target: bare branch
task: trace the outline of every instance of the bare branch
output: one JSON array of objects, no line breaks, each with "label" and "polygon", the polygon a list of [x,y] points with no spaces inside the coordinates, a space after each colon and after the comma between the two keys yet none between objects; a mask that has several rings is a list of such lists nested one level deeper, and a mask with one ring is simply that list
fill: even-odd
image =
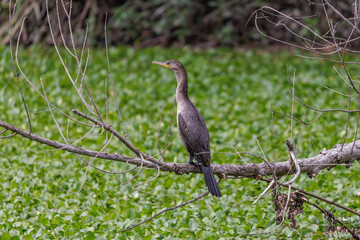
[{"label": "bare branch", "polygon": [[294,177],[289,181],[283,184],[289,185],[293,184],[300,175],[301,171],[301,170],[295,155],[294,148],[293,144],[288,140],[286,140],[286,143],[288,147],[289,151],[290,159],[290,163],[291,161],[292,165],[295,165],[296,171]]},{"label": "bare branch", "polygon": [[[171,211],[180,207],[184,206],[188,204],[196,201],[202,198],[208,194],[210,192],[208,191],[205,192],[197,197],[196,197],[193,199],[178,205],[163,210],[151,217],[143,221],[128,228],[122,230],[119,232],[122,232],[130,230],[145,223],[149,221],[166,212]],[[219,183],[221,179],[219,179],[218,183]]]},{"label": "bare branch", "polygon": [[307,203],[315,207],[321,211],[323,213],[325,218],[330,218],[334,220],[343,226],[347,231],[351,233],[355,240],[360,240],[360,236],[359,235],[354,232],[356,231],[351,230],[348,226],[334,216],[334,214],[330,212],[325,209],[321,208],[321,207],[314,203],[312,203],[308,201]]},{"label": "bare branch", "polygon": [[275,181],[275,179],[272,179],[272,180],[268,186],[257,198],[252,204],[254,205],[261,197],[265,195],[270,188],[274,185]]},{"label": "bare branch", "polygon": [[143,153],[137,148],[130,143],[127,139],[118,132],[111,127],[111,125],[98,121],[82,113],[77,110],[73,110],[72,112],[89,120],[97,125],[101,126],[104,129],[110,132],[111,133],[120,140],[131,150],[138,156],[142,156],[146,159],[151,161],[152,162],[161,166],[163,165],[163,162],[162,162]]},{"label": "bare branch", "polygon": [[164,159],[164,161],[166,161],[165,154],[166,151],[169,145],[169,141],[171,134],[171,128],[174,116],[175,115],[174,112],[176,104],[175,105],[175,101],[174,99],[173,106],[171,116],[170,124],[168,129],[168,133],[165,146],[163,152],[162,150],[162,154],[160,160]]},{"label": "bare branch", "polygon": [[110,79],[112,84],[114,95],[116,105],[119,116],[122,124],[125,135],[129,142],[131,143],[131,141],[127,131],[120,111],[116,94],[114,83],[111,72],[111,68],[110,66],[108,50],[107,37],[107,13],[106,13],[104,30],[105,34],[105,40],[106,54],[108,69]]},{"label": "bare branch", "polygon": [[[0,126],[26,138],[62,150],[88,156],[122,162],[140,166],[142,165],[147,168],[158,169],[159,166],[161,171],[165,171],[174,172],[179,174],[190,173],[201,173],[200,169],[189,164],[185,163],[181,164],[165,163],[154,158],[129,145],[129,148],[134,148],[135,152],[139,151],[138,154],[143,156],[145,160],[143,162],[141,159],[118,154],[112,154],[104,152],[100,153],[99,152],[60,143],[29,133],[10,124],[0,120]],[[351,154],[353,143],[345,144],[341,152],[341,145],[337,145],[332,149],[324,150],[317,155],[311,158],[297,159],[302,173],[308,173],[308,175],[315,176],[323,169],[330,169],[339,164],[344,163],[350,164],[354,161],[360,158],[360,141],[356,141],[354,149]],[[260,176],[271,176],[275,173],[277,177],[283,176],[287,174],[291,171],[289,161],[272,163],[272,168],[269,167],[267,163],[238,165],[230,164],[211,164],[213,173],[219,175],[242,177],[257,178]],[[110,127],[106,125],[107,130],[109,130],[117,137],[121,136],[120,139],[125,139]]]},{"label": "bare branch", "polygon": [[[293,189],[302,193],[306,195],[317,199],[325,202],[329,204],[333,205],[342,209],[358,216],[360,216],[360,213],[338,203],[319,196],[313,193],[308,192],[299,188],[293,187],[292,187]],[[289,187],[290,186],[283,183],[279,183],[280,185],[285,187]],[[270,183],[271,181],[267,179],[261,179],[259,180],[265,181]]]},{"label": "bare branch", "polygon": [[0,139],[5,139],[10,138],[16,135],[16,133],[13,133],[13,134],[6,136],[0,136]]},{"label": "bare branch", "polygon": [[[12,34],[13,28],[13,24],[12,26],[13,18],[14,13],[15,15],[15,10],[17,2],[17,0],[15,3],[13,13],[11,10],[11,0],[9,2],[9,39],[11,60],[12,62],[14,72],[17,82],[22,101],[26,112],[29,126],[29,133],[31,133],[32,129],[31,121],[29,112],[23,93],[21,87],[17,70],[15,65],[13,53],[12,38],[13,32]],[[20,38],[21,32],[21,31],[20,31],[19,36]]]}]

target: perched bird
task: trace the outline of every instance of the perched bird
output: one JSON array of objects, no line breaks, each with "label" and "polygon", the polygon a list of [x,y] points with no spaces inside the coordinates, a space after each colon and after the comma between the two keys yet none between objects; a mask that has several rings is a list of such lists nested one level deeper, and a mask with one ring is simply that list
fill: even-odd
[{"label": "perched bird", "polygon": [[[191,101],[188,96],[188,83],[186,70],[181,62],[174,60],[168,60],[163,62],[154,61],[151,63],[163,66],[172,70],[176,77],[177,83],[176,95],[177,109],[177,121],[179,134],[186,149],[190,155],[189,164],[192,164],[201,168],[204,175],[205,182],[210,193],[214,196],[221,197],[221,193],[219,189],[218,184],[214,176],[210,166],[210,161],[211,157],[210,150],[210,139],[208,130],[202,116],[196,107]],[[197,162],[196,163],[192,162],[194,157]]]}]

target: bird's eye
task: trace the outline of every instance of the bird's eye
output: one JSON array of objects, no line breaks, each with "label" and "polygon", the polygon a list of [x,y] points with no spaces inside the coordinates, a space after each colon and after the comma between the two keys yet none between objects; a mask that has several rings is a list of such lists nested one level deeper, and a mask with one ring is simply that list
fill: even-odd
[{"label": "bird's eye", "polygon": [[167,65],[170,65],[170,62],[167,62]]}]

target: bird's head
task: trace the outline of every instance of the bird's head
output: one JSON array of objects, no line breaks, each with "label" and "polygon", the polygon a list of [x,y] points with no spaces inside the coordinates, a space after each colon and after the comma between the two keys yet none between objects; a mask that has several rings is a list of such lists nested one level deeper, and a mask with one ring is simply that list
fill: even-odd
[{"label": "bird's head", "polygon": [[158,65],[163,66],[170,69],[176,74],[176,72],[180,71],[184,71],[185,70],[181,62],[180,62],[176,60],[167,60],[162,62],[156,61],[152,61],[153,64],[157,64]]}]

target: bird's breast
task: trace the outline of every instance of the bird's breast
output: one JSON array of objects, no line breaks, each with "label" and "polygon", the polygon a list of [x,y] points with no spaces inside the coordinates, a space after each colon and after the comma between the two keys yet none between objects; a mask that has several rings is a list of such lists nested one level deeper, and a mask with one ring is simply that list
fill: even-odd
[{"label": "bird's breast", "polygon": [[185,108],[179,104],[177,106],[177,122],[179,126],[179,116],[183,110]]},{"label": "bird's breast", "polygon": [[183,105],[185,104],[179,104],[178,102],[177,107],[177,114],[179,114],[185,110],[183,109],[187,108]]}]

